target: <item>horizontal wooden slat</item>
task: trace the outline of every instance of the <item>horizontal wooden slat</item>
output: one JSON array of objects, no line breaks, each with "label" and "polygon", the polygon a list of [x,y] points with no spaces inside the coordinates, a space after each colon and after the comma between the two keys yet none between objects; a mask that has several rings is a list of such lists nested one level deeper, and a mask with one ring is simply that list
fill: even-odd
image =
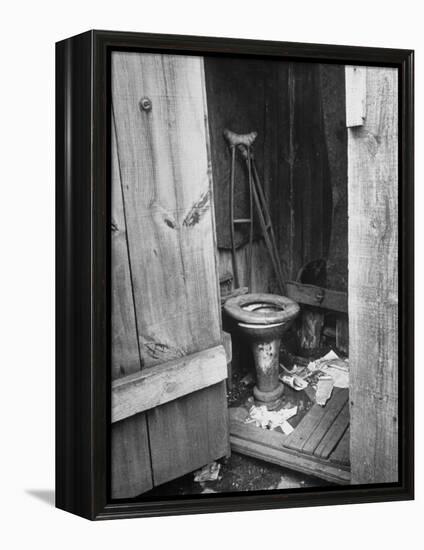
[{"label": "horizontal wooden slat", "polygon": [[286,284],[288,297],[299,303],[309,305],[340,312],[348,313],[348,297],[346,292],[336,291],[313,285],[303,284],[292,281],[288,281]]},{"label": "horizontal wooden slat", "polygon": [[[334,388],[333,394],[327,403],[324,408],[325,412],[319,423],[308,438],[304,443],[301,449],[304,452],[311,454],[315,454],[319,456],[315,451],[320,444],[322,440],[327,434],[329,430],[333,431],[332,429],[348,400],[348,389]],[[344,423],[345,429],[349,421],[349,410]],[[320,405],[315,404],[309,412],[310,413],[316,407],[320,407]],[[343,431],[338,438],[340,439],[343,433]],[[336,443],[334,443],[333,448],[334,448]]]},{"label": "horizontal wooden slat", "polygon": [[145,369],[139,372],[117,380],[112,383],[112,422],[116,422],[133,415],[150,409],[224,380],[227,376],[226,354],[223,346],[221,345],[157,366]]}]

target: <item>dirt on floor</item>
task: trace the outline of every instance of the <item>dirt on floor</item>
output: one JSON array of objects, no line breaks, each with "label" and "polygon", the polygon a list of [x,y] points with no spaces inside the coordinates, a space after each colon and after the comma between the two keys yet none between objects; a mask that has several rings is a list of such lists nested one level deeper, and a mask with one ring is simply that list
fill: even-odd
[{"label": "dirt on floor", "polygon": [[143,495],[143,497],[170,496],[177,496],[213,493],[230,493],[247,491],[274,490],[328,486],[328,482],[289,470],[246,456],[236,453],[232,453],[231,457],[222,459],[218,461],[221,465],[219,476],[216,481],[194,482],[195,474],[191,473],[158,487]]}]

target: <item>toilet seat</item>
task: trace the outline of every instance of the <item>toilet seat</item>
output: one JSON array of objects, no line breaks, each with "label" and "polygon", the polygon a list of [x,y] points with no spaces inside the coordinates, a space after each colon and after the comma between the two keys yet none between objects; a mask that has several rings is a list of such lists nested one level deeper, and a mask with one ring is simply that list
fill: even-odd
[{"label": "toilet seat", "polygon": [[230,298],[224,303],[224,309],[229,316],[243,323],[257,325],[262,325],[281,324],[294,318],[298,313],[300,309],[299,305],[295,302],[287,297],[278,295],[262,293],[254,293],[250,294],[246,294]]}]

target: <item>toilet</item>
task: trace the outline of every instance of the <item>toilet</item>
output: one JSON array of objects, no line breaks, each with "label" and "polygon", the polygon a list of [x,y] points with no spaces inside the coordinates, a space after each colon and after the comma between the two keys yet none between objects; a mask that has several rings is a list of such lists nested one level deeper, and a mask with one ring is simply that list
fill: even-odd
[{"label": "toilet", "polygon": [[256,384],[253,389],[256,405],[266,405],[268,410],[276,410],[280,405],[283,392],[283,385],[279,380],[279,352],[282,335],[288,329],[299,312],[300,308],[297,303],[286,297],[272,294],[252,293],[229,298],[224,305],[224,312],[237,323],[238,330],[247,337],[252,348],[256,372]]}]

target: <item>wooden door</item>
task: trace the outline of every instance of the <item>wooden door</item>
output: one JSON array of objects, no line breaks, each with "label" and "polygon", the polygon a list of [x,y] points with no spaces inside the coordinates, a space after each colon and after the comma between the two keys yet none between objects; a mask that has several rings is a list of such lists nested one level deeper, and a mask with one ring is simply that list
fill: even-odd
[{"label": "wooden door", "polygon": [[208,151],[207,113],[205,100],[203,60],[198,57],[119,52],[114,52],[112,58],[112,438],[112,498],[134,497],[157,485],[184,474],[228,453],[229,446],[226,396],[225,390],[226,362],[221,333],[216,264],[211,173]]}]

